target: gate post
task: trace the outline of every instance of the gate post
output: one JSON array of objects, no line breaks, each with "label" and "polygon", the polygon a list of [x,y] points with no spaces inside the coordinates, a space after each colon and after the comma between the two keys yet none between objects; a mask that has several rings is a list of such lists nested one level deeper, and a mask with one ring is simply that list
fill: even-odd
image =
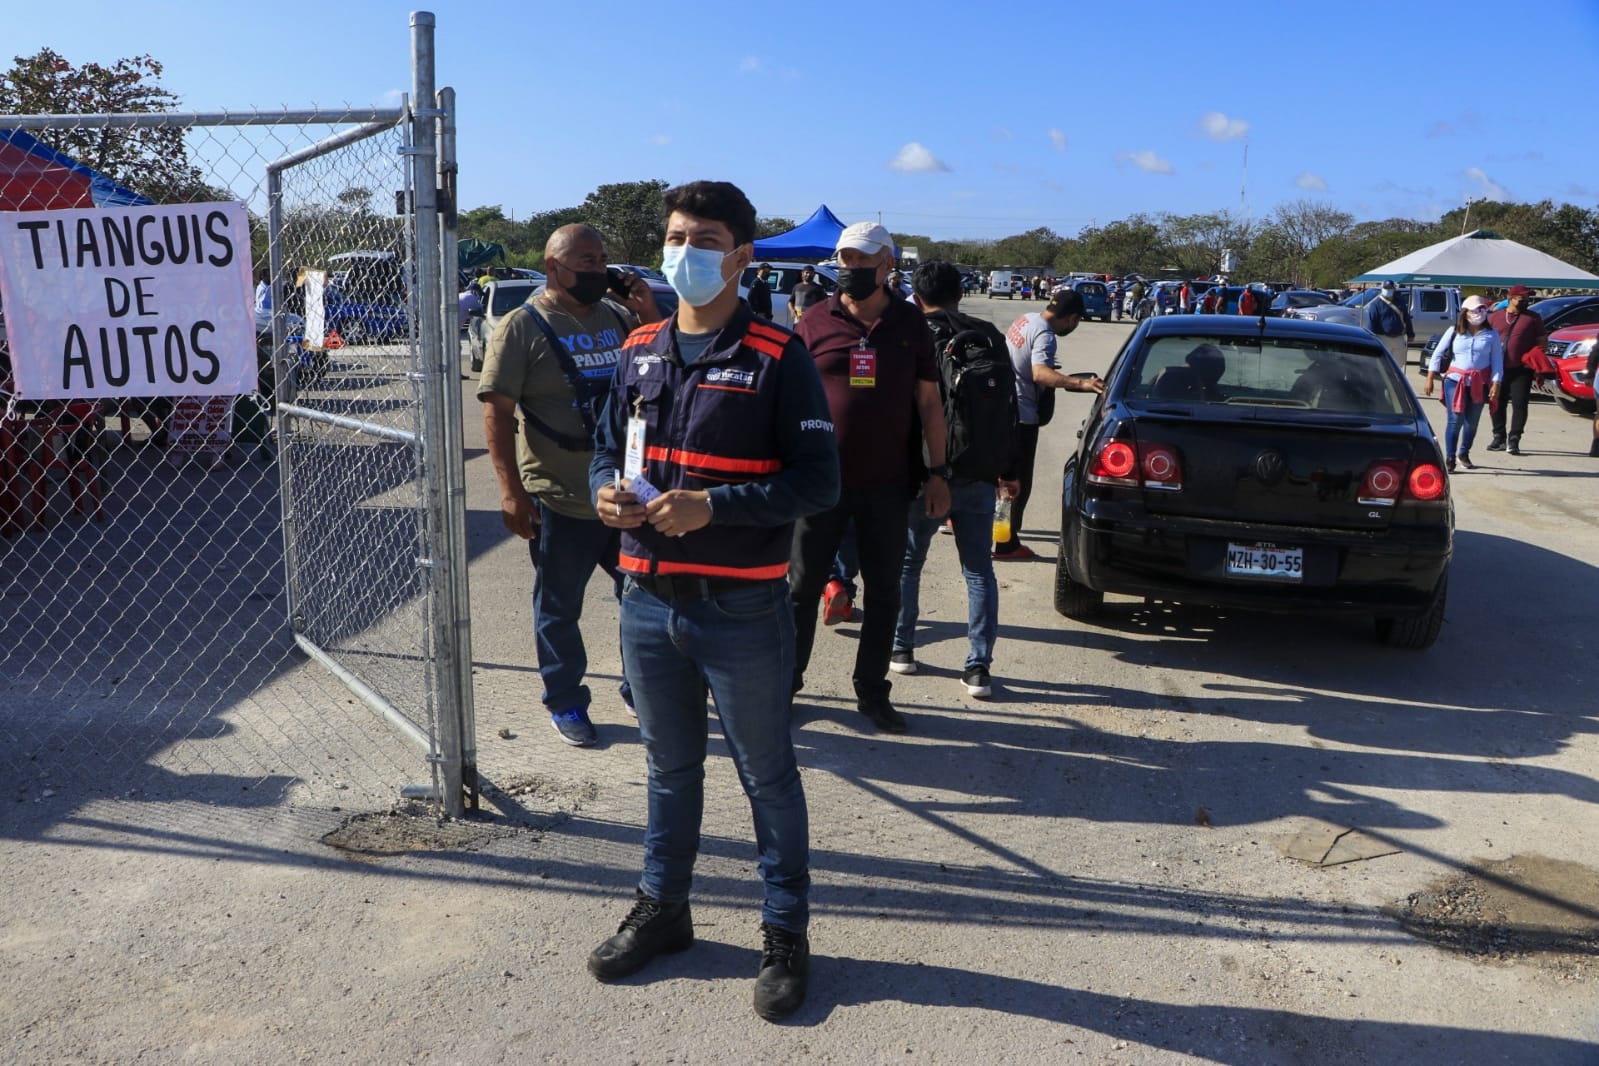
[{"label": "gate post", "polygon": [[464,813],[464,743],[460,703],[462,663],[455,624],[455,584],[451,494],[446,424],[446,378],[455,372],[443,355],[440,232],[437,205],[437,122],[434,55],[435,16],[430,12],[418,11],[411,13],[413,87],[409,160],[417,249],[414,305],[423,400],[423,450],[427,505],[429,616],[434,663],[430,678],[436,717],[440,800],[447,815],[455,818]]},{"label": "gate post", "polygon": [[438,182],[444,201],[440,206],[440,268],[442,301],[445,437],[442,461],[448,477],[447,526],[455,634],[454,652],[459,690],[457,708],[459,712],[463,785],[469,807],[476,811],[479,797],[476,763],[475,703],[472,685],[469,574],[465,532],[466,490],[460,354],[459,306],[456,298],[459,276],[456,221],[459,208],[457,178],[455,89],[448,87],[438,90],[439,128]]}]

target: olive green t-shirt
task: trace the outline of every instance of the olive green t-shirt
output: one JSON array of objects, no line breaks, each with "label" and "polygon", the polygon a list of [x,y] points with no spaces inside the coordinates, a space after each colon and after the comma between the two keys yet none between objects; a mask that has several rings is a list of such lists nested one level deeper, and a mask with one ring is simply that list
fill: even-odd
[{"label": "olive green t-shirt", "polygon": [[[545,334],[529,312],[519,309],[503,316],[487,346],[477,394],[480,400],[492,393],[516,399],[521,412],[528,412],[556,433],[574,437],[585,436],[586,428],[571,388]],[[564,517],[595,518],[587,479],[593,448],[570,452],[536,430],[526,417],[522,417],[517,452],[523,487]],[[589,380],[612,378],[623,342],[637,323],[629,312],[606,299],[582,317],[572,315],[535,295],[529,299],[573,358],[579,373]]]}]

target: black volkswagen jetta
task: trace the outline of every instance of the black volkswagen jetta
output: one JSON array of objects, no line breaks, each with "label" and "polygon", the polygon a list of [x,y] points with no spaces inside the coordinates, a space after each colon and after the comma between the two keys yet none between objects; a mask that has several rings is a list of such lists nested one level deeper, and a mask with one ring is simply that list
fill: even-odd
[{"label": "black volkswagen jetta", "polygon": [[1208,315],[1151,317],[1132,334],[1107,371],[1105,395],[1095,404],[1064,470],[1054,606],[1067,617],[1088,618],[1102,611],[1105,592],[1224,608],[1364,612],[1375,617],[1378,638],[1395,647],[1422,649],[1434,643],[1443,621],[1454,517],[1442,452],[1416,396],[1374,335],[1356,328],[1292,319]]}]

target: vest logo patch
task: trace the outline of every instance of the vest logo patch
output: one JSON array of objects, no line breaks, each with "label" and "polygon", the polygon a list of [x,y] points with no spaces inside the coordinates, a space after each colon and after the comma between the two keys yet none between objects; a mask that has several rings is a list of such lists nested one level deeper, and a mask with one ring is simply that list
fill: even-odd
[{"label": "vest logo patch", "polygon": [[634,356],[635,372],[641,376],[646,375],[650,372],[651,367],[659,363],[661,356],[654,354],[647,353]]},{"label": "vest logo patch", "polygon": [[752,388],[754,384],[754,371],[749,369],[725,367],[713,367],[706,372],[705,379],[707,383],[712,384],[731,385],[746,388]]}]

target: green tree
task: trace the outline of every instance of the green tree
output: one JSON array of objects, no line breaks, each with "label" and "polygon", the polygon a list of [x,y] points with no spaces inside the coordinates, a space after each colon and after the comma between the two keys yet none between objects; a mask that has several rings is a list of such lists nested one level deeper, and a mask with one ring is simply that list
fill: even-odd
[{"label": "green tree", "polygon": [[1199,277],[1220,273],[1223,255],[1228,249],[1241,250],[1248,247],[1252,239],[1252,226],[1224,211],[1183,216],[1164,214],[1158,217],[1160,239],[1166,261],[1187,277]]},{"label": "green tree", "polygon": [[[0,114],[164,113],[174,109],[180,98],[158,85],[163,65],[148,55],[119,59],[108,67],[95,62],[77,66],[47,47],[32,56],[15,56],[15,65],[0,76]],[[179,203],[213,199],[218,191],[206,185],[199,171],[190,164],[182,128],[79,128],[65,122],[35,134],[41,141],[158,203]]]},{"label": "green tree", "polygon": [[779,235],[795,229],[797,225],[793,220],[780,217],[759,217],[757,221],[755,237],[759,239]]},{"label": "green tree", "polygon": [[1079,235],[1089,261],[1095,265],[1091,269],[1118,275],[1134,271],[1151,275],[1159,273],[1166,264],[1166,256],[1160,228],[1155,221],[1141,213],[1127,219],[1115,221],[1104,226],[1085,228]]},{"label": "green tree", "polygon": [[648,265],[657,261],[664,238],[661,217],[664,193],[668,187],[663,180],[602,184],[587,196],[582,206],[584,220],[595,226],[605,237],[608,256],[612,261]]}]

